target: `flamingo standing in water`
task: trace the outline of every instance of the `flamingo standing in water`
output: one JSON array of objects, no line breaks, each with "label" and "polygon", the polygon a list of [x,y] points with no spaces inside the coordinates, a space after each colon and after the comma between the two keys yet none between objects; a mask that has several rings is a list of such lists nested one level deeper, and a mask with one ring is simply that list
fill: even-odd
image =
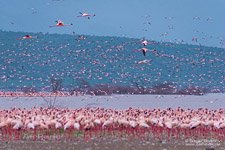
[{"label": "flamingo standing in water", "polygon": [[65,130],[66,134],[73,134],[73,131],[84,131],[85,137],[91,136],[91,132],[108,131],[111,133],[114,130],[123,132],[124,129],[129,133],[139,132],[142,133],[152,131],[152,133],[158,136],[162,136],[162,130],[165,130],[168,134],[169,139],[174,132],[178,137],[180,133],[188,131],[187,136],[195,134],[195,132],[200,135],[204,134],[204,129],[209,128],[213,134],[223,134],[225,126],[225,109],[215,110],[202,109],[194,110],[184,110],[180,108],[176,109],[157,109],[151,110],[133,109],[123,110],[103,109],[98,108],[94,109],[86,108],[72,110],[66,109],[44,109],[42,108],[38,109],[34,108],[30,110],[22,109],[0,110],[0,127],[1,131],[0,140],[2,135],[14,136],[19,133],[27,131],[35,134],[45,133],[49,130],[57,132],[58,129]]},{"label": "flamingo standing in water", "polygon": [[72,26],[74,24],[70,23],[72,24],[64,24],[62,20],[58,20],[57,19],[56,24],[57,25],[49,26],[50,28],[53,27],[59,27],[68,26]]},{"label": "flamingo standing in water", "polygon": [[76,16],[79,17],[87,17],[89,20],[91,16],[92,17],[97,16],[95,14],[91,15],[93,14],[84,13],[80,12],[80,15]]}]

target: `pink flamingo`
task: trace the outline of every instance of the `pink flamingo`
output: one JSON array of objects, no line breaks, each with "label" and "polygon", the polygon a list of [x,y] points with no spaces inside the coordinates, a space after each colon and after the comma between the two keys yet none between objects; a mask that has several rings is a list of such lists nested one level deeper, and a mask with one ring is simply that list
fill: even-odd
[{"label": "pink flamingo", "polygon": [[90,17],[95,17],[97,15],[93,14],[93,15],[86,13],[78,12],[81,14],[76,17],[88,17],[86,18],[90,19]]},{"label": "pink flamingo", "polygon": [[88,108],[84,108],[72,110],[66,109],[60,109],[56,108],[52,109],[42,108],[33,108],[30,110],[14,108],[10,110],[0,110],[0,124],[1,134],[13,137],[16,134],[23,132],[29,132],[35,134],[44,134],[49,137],[49,133],[53,131],[58,134],[61,129],[70,136],[74,131],[85,131],[85,138],[88,133],[90,138],[93,132],[107,131],[111,133],[115,130],[121,132],[125,131],[126,134],[131,133],[135,135],[134,133],[143,134],[147,132],[151,132],[159,138],[164,132],[168,132],[168,138],[175,134],[178,138],[181,133],[185,133],[185,136],[195,135],[207,135],[205,130],[208,130],[214,134],[218,134],[219,139],[224,132],[225,124],[224,118],[225,112],[223,109],[216,110],[202,109],[193,110],[195,109],[187,109],[187,110],[179,108],[175,109],[167,108],[169,109],[156,109],[152,110],[146,109],[134,109],[130,108],[126,110],[119,110],[98,108],[94,109]]},{"label": "pink flamingo", "polygon": [[147,46],[148,45],[148,41],[146,40],[145,40],[140,43],[144,45],[142,46]]},{"label": "pink flamingo", "polygon": [[38,38],[36,36],[26,35],[21,38],[17,38],[17,40],[29,39],[36,38]]},{"label": "pink flamingo", "polygon": [[72,26],[74,24],[70,23],[72,24],[64,24],[63,21],[59,20],[57,20],[56,23],[56,25],[49,26],[50,28],[53,27],[59,27],[68,26]]}]

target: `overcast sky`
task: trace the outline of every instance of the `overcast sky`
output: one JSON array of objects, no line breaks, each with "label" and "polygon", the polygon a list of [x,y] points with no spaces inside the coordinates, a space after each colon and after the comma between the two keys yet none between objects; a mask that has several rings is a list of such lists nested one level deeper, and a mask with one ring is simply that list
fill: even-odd
[{"label": "overcast sky", "polygon": [[[212,46],[223,46],[219,43],[222,38],[225,38],[225,0],[0,0],[0,17],[1,21],[0,26],[2,30],[16,31],[62,33],[67,33],[72,34],[72,32],[79,34],[97,35],[124,36],[136,38],[146,38],[158,41],[179,41],[183,40],[188,43]],[[57,19],[60,19],[69,24],[73,22],[73,26],[62,27],[58,28],[49,28],[50,25],[54,25]],[[78,18],[79,12],[87,12],[92,14],[96,14],[96,16],[90,19],[84,18]],[[198,43],[192,42],[193,37],[198,37]]]}]

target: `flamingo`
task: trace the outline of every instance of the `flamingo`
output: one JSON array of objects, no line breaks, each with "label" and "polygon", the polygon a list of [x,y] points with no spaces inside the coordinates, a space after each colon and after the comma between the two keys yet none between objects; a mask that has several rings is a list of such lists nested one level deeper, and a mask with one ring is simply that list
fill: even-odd
[{"label": "flamingo", "polygon": [[62,20],[58,20],[57,19],[56,24],[57,25],[49,26],[50,28],[53,27],[59,27],[68,26],[72,26],[74,24],[70,23],[72,24],[64,24]]},{"label": "flamingo", "polygon": [[7,125],[6,121],[4,120],[0,122],[0,129],[6,127]]},{"label": "flamingo", "polygon": [[28,39],[37,38],[37,36],[26,35],[21,38],[17,38],[17,40],[22,40],[25,39],[23,40]]},{"label": "flamingo", "polygon": [[69,120],[68,120],[64,126],[64,130],[65,130],[73,126],[75,122],[76,121],[71,119]]},{"label": "flamingo", "polygon": [[214,127],[218,129],[220,129],[220,126],[221,122],[219,121],[214,121]]},{"label": "flamingo", "polygon": [[61,125],[63,124],[58,121],[56,121],[55,126],[56,129],[58,129],[62,128],[63,125]]},{"label": "flamingo", "polygon": [[210,21],[214,19],[212,17],[208,17],[206,20],[206,21]]},{"label": "flamingo", "polygon": [[90,122],[89,122],[85,124],[83,128],[86,130],[88,130],[92,128],[94,128],[94,123]]},{"label": "flamingo", "polygon": [[140,121],[139,124],[139,126],[145,128],[149,128],[150,126],[144,121]]},{"label": "flamingo", "polygon": [[148,45],[148,41],[146,40],[145,40],[141,42],[143,45],[143,46],[147,46]]},{"label": "flamingo", "polygon": [[40,123],[40,129],[49,129],[49,127],[45,122],[43,119]]},{"label": "flamingo", "polygon": [[144,47],[143,48],[135,50],[133,50],[133,52],[137,52],[142,51],[143,56],[146,56],[147,51],[151,52],[152,53],[156,56],[159,56],[160,55],[157,51],[156,49],[152,49],[150,50]]},{"label": "flamingo", "polygon": [[35,125],[31,122],[30,121],[27,125],[27,128],[30,129],[35,129]]},{"label": "flamingo", "polygon": [[[141,128],[141,130],[148,130],[153,125],[153,130],[159,127],[159,131],[164,130],[169,134],[174,129],[178,132],[182,129],[181,131],[185,131],[190,130],[193,134],[192,130],[201,131],[202,127],[211,129],[212,128],[217,130],[210,130],[213,132],[222,132],[225,127],[225,110],[221,109],[217,110],[199,109],[196,110],[190,109],[185,110],[180,108],[174,109],[169,108],[165,110],[166,109],[156,109],[152,110],[146,109],[134,109],[130,108],[126,110],[122,110],[104,109],[98,108],[94,109],[90,108],[85,108],[72,110],[66,109],[60,109],[34,108],[30,110],[23,109],[0,110],[0,125],[1,131],[7,131],[3,134],[19,133],[22,129],[23,132],[29,131],[27,132],[37,133],[36,131],[44,129],[44,131],[53,130],[59,131],[58,129],[66,130],[69,134],[74,130],[81,131],[79,130],[89,131],[85,133],[90,133],[91,137],[91,132],[96,130],[100,131],[102,129],[116,130],[120,127],[120,131],[131,129],[132,132],[136,132],[135,129]],[[19,130],[14,132],[10,132],[10,130]]]},{"label": "flamingo", "polygon": [[131,120],[130,122],[129,120],[129,125],[133,128],[134,128],[138,125],[136,121]]},{"label": "flamingo", "polygon": [[190,127],[189,125],[190,129],[191,129],[195,128],[201,124],[202,123],[198,120],[194,121],[194,120],[189,123]]},{"label": "flamingo", "polygon": [[145,56],[148,49],[147,48],[143,48],[141,49],[144,56]]},{"label": "flamingo", "polygon": [[193,16],[193,20],[200,20],[200,17],[199,16],[195,16],[194,18]]},{"label": "flamingo", "polygon": [[220,125],[220,129],[224,129],[225,127],[225,122],[221,122]]},{"label": "flamingo", "polygon": [[189,124],[182,122],[181,124],[180,122],[180,126],[179,124],[180,128],[189,128]]},{"label": "flamingo", "polygon": [[15,126],[14,124],[13,129],[19,130],[20,129],[23,127],[23,124],[21,120],[19,119],[17,120],[15,120]]},{"label": "flamingo", "polygon": [[129,122],[124,118],[120,118],[122,119],[118,119],[118,121],[117,121],[119,125],[128,126],[129,124]]},{"label": "flamingo", "polygon": [[74,124],[74,129],[75,129],[79,130],[80,128],[80,124],[76,122]]},{"label": "flamingo", "polygon": [[158,124],[158,122],[159,122],[157,118],[150,118],[149,120],[151,124]]},{"label": "flamingo", "polygon": [[174,126],[173,125],[171,121],[172,120],[169,120],[165,122],[165,126],[170,129]]},{"label": "flamingo", "polygon": [[87,17],[89,20],[91,16],[92,17],[97,16],[95,14],[91,15],[91,14],[79,12],[81,14],[76,17]]},{"label": "flamingo", "polygon": [[152,61],[151,59],[147,60],[148,59],[143,59],[145,60],[142,60],[136,63],[140,64],[144,64],[148,63]]},{"label": "flamingo", "polygon": [[101,124],[101,120],[99,119],[95,119],[94,122],[95,124],[100,125]]},{"label": "flamingo", "polygon": [[106,120],[103,124],[102,127],[106,127],[112,125],[113,124],[113,120],[111,118],[110,120]]}]

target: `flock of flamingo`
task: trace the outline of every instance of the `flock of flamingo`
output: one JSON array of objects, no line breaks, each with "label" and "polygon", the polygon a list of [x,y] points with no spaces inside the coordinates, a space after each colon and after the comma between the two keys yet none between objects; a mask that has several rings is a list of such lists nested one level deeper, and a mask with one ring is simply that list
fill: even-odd
[{"label": "flock of flamingo", "polygon": [[206,108],[192,109],[186,109],[178,108],[174,109],[170,108],[164,109],[135,109],[131,108],[124,110],[97,108],[83,108],[71,110],[72,109],[66,109],[54,108],[50,109],[40,107],[42,108],[33,108],[29,110],[28,109],[14,108],[10,110],[0,110],[0,136],[1,140],[16,139],[22,139],[29,135],[29,136],[35,140],[40,139],[60,139],[61,137],[71,139],[73,138],[75,134],[79,132],[83,134],[86,140],[94,136],[102,136],[103,134],[112,135],[139,137],[143,137],[150,136],[154,138],[166,138],[169,140],[172,138],[186,138],[191,136],[195,136],[204,138],[207,136],[220,139],[225,139],[225,109],[211,110]]},{"label": "flock of flamingo", "polygon": [[[51,139],[72,139],[77,137],[79,132],[82,134],[85,140],[89,139],[95,136],[110,135],[116,136],[117,135],[121,136],[140,137],[152,137],[158,139],[165,138],[169,140],[173,138],[178,138],[199,137],[203,138],[208,137],[216,138],[221,140],[225,140],[225,109],[210,110],[206,108],[192,109],[186,109],[178,108],[174,109],[170,108],[164,109],[137,109],[131,108],[124,110],[97,108],[64,109],[62,108],[45,108],[39,107],[41,108],[24,109],[26,108],[14,108],[10,110],[0,110],[0,140],[20,140],[28,137],[34,140]],[[69,96],[70,94],[66,92],[50,93],[41,92],[39,93],[8,92],[0,92],[0,97],[12,97],[16,96],[20,97],[27,96]],[[144,47],[136,51],[142,51],[144,57],[148,51],[153,53],[156,56],[164,56],[169,57],[165,54],[159,54],[156,49],[150,50],[145,47],[151,43],[146,40],[142,40],[141,43]],[[55,24],[48,27],[58,27],[71,26],[74,24],[66,24],[61,20],[57,20]],[[76,17],[83,17],[89,19],[95,16],[95,14],[81,13]],[[26,35],[20,38],[16,38],[19,40],[38,38],[30,35]],[[152,61],[145,59],[137,62],[139,64],[144,64]],[[192,41],[198,43],[198,38],[193,36]],[[200,17],[194,17],[193,20],[200,20]],[[167,31],[161,35],[163,36],[167,36]],[[149,21],[147,25],[152,25]],[[209,17],[207,21],[212,20]],[[174,27],[168,27],[172,30]],[[203,63],[206,62],[204,58]],[[108,76],[109,74],[104,75]]]},{"label": "flock of flamingo", "polygon": [[73,96],[83,96],[84,94],[84,93],[76,91],[76,92],[71,93],[63,91],[51,92],[29,92],[25,93],[27,92],[22,92],[16,91],[18,92],[12,91],[0,91],[0,97],[48,97],[55,96],[60,97],[71,96],[75,95]]},{"label": "flock of flamingo", "polygon": [[[66,24],[61,20],[56,20],[55,22],[57,23],[54,25],[49,26],[49,28],[56,27],[61,27],[70,26],[74,25],[72,23],[70,24]],[[90,19],[91,17],[95,17],[96,15],[95,14],[91,14],[84,12],[85,13],[79,12],[81,14],[76,17],[81,17]],[[26,35],[20,38],[16,38],[19,40],[27,39],[38,38],[36,36]]]}]

